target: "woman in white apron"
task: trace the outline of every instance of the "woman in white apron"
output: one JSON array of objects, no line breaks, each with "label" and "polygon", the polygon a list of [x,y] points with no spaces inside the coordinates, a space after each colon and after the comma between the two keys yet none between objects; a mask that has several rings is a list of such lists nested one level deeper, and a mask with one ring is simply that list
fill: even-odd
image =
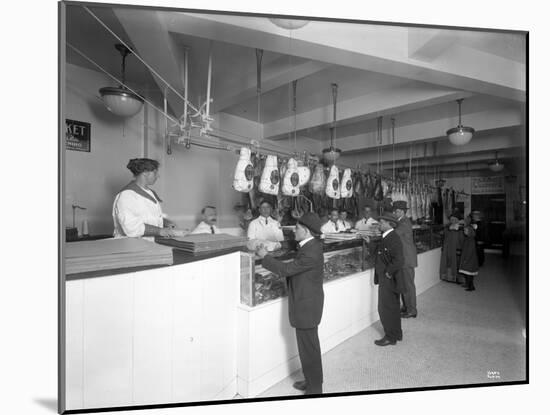
[{"label": "woman in white apron", "polygon": [[164,216],[160,204],[162,200],[150,187],[159,177],[158,172],[159,162],[148,158],[138,158],[130,160],[127,166],[134,176],[134,180],[124,187],[117,195],[114,201],[112,214],[114,223],[114,238],[131,237],[144,237],[151,240],[155,236],[167,237],[184,236],[186,232],[176,229],[175,225]]}]

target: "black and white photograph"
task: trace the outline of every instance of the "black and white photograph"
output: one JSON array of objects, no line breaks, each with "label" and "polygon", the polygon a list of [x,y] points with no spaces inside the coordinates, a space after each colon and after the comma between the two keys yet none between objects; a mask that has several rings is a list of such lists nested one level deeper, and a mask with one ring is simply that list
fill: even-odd
[{"label": "black and white photograph", "polygon": [[[34,241],[38,259],[17,259],[19,265],[48,257],[39,286],[48,299],[26,313],[49,315],[49,327],[25,328],[34,340],[21,348],[40,351],[26,363],[26,377],[42,370],[34,363],[48,355],[48,393],[34,394],[33,406],[52,414],[124,411],[129,413],[262,412],[342,410],[386,413],[400,411],[431,413],[430,400],[444,413],[487,412],[475,400],[494,399],[494,409],[505,406],[507,392],[527,395],[533,381],[533,330],[530,291],[545,292],[538,284],[545,270],[533,267],[532,225],[537,222],[531,214],[535,189],[545,192],[544,184],[532,185],[534,160],[544,154],[532,131],[532,30],[526,19],[463,19],[474,10],[448,4],[458,15],[403,18],[403,13],[370,14],[364,5],[357,14],[333,4],[334,13],[313,7],[227,5],[160,1],[129,2],[51,1],[48,8],[57,18],[50,59],[56,66],[47,72],[51,85],[49,125],[41,124],[27,111],[27,125],[35,125],[33,136],[48,137],[47,154],[27,139],[28,146],[16,145],[22,160],[24,147],[41,155],[19,167],[37,194],[23,208],[35,215],[18,217],[21,237],[29,243],[28,223],[49,242]],[[26,51],[29,62],[42,53],[38,45]],[[52,164],[54,172],[41,174],[42,162]],[[23,292],[5,289],[15,299]],[[45,191],[53,203],[39,199]],[[13,378],[25,383],[23,372]]]},{"label": "black and white photograph", "polygon": [[[64,238],[62,251],[60,411],[67,411],[264,398],[398,390],[498,383],[526,383],[526,217],[513,211],[525,204],[527,141],[526,116],[527,32],[256,16],[216,12],[60,2],[60,117],[94,125],[88,151],[61,151]],[[74,131],[84,125],[67,121]]]}]

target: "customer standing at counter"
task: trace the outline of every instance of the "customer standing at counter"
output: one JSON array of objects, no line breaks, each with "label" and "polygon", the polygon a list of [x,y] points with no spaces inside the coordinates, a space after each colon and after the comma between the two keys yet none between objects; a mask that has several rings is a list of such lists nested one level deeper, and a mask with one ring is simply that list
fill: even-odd
[{"label": "customer standing at counter", "polygon": [[134,176],[134,180],[124,187],[117,195],[114,200],[112,213],[114,225],[114,238],[131,237],[149,237],[160,236],[165,237],[182,236],[187,233],[182,230],[177,230],[175,224],[167,219],[163,213],[160,204],[163,200],[149,187],[157,181],[159,162],[148,158],[138,158],[130,160],[127,166]]},{"label": "customer standing at counter", "polygon": [[[383,232],[381,241],[370,248],[375,253],[375,272],[374,283],[379,285],[378,294],[378,311],[385,335],[374,343],[379,346],[394,345],[403,338],[400,314],[400,301],[399,296],[406,291],[406,289],[402,274],[402,270],[404,263],[402,242],[400,238],[394,230],[398,222],[397,218],[390,212],[388,212],[378,218],[380,225],[380,230]],[[362,237],[370,244],[370,239],[367,235]]]},{"label": "customer standing at counter", "polygon": [[459,229],[460,214],[457,212],[453,212],[449,217],[450,224],[445,227],[443,237],[443,242],[440,263],[440,279],[444,281],[457,283],[458,260],[457,255],[457,250],[461,248],[463,236]]},{"label": "customer standing at counter", "polygon": [[338,209],[334,208],[330,211],[329,217],[329,221],[321,226],[321,232],[325,234],[328,233],[337,233],[345,231],[345,226],[343,222],[339,218],[339,213]]},{"label": "customer standing at counter", "polygon": [[206,233],[211,234],[216,234],[220,233],[219,229],[216,226],[217,218],[217,214],[215,206],[204,206],[201,211],[202,220],[197,226],[191,233],[194,234],[202,234]]},{"label": "customer standing at counter", "polygon": [[464,237],[463,236],[461,255],[460,259],[459,272],[465,276],[466,283],[465,286],[467,291],[474,291],[475,289],[473,282],[474,278],[478,273],[479,265],[476,250],[476,232],[472,225],[472,217],[470,215],[465,218],[463,231]]},{"label": "customer standing at counter", "polygon": [[295,233],[295,237],[299,244],[299,248],[295,259],[290,262],[282,262],[270,256],[264,246],[258,249],[257,253],[262,259],[262,266],[272,272],[282,277],[286,277],[288,289],[288,301],[289,319],[291,326],[295,328],[300,360],[305,380],[294,383],[293,387],[308,394],[322,394],[323,377],[321,351],[318,335],[318,327],[322,317],[324,300],[323,281],[323,271],[324,267],[323,246],[319,238],[321,231],[321,221],[315,213],[308,212],[298,218]]},{"label": "customer standing at counter", "polygon": [[260,216],[257,218],[251,221],[248,227],[247,234],[248,238],[252,241],[258,241],[258,243],[267,242],[275,249],[280,247],[280,242],[284,240],[283,232],[279,222],[271,217],[272,209],[272,205],[267,201],[265,200],[261,202],[259,209]]},{"label": "customer standing at counter", "polygon": [[402,241],[404,262],[403,271],[403,277],[407,291],[401,295],[402,304],[401,313],[402,318],[417,318],[416,297],[416,289],[414,281],[415,277],[415,272],[414,268],[418,266],[416,247],[414,241],[412,226],[411,221],[406,217],[407,205],[407,201],[397,201],[393,203],[393,210],[398,219],[398,223],[395,231],[399,236]]}]

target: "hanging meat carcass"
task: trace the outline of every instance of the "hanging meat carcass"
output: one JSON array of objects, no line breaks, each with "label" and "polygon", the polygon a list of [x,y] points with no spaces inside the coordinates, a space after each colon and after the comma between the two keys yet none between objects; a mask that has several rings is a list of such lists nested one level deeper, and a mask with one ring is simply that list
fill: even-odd
[{"label": "hanging meat carcass", "polygon": [[412,220],[415,221],[418,219],[417,212],[417,203],[416,199],[414,186],[411,186],[410,193],[410,202],[409,207],[411,215]]},{"label": "hanging meat carcass", "polygon": [[340,188],[339,171],[337,167],[333,165],[330,170],[329,176],[326,185],[325,192],[327,196],[333,199],[340,199]]},{"label": "hanging meat carcass", "polygon": [[299,179],[299,187],[302,187],[306,185],[309,181],[311,176],[311,172],[308,166],[298,166],[297,171],[298,171]]},{"label": "hanging meat carcass", "polygon": [[299,193],[299,182],[300,180],[298,172],[298,166],[296,161],[291,157],[288,161],[286,170],[282,185],[282,191],[283,195],[288,196],[297,196]]},{"label": "hanging meat carcass", "polygon": [[365,196],[370,199],[373,199],[375,191],[376,183],[374,179],[370,173],[368,173],[364,176],[365,184],[364,182],[365,192]]},{"label": "hanging meat carcass", "polygon": [[322,163],[318,163],[315,167],[314,172],[309,184],[310,191],[314,194],[323,194],[325,190],[326,184],[326,180],[324,172],[324,167]]},{"label": "hanging meat carcass", "polygon": [[236,191],[248,193],[253,187],[254,173],[254,167],[251,161],[251,153],[250,149],[244,147],[240,149],[240,156],[235,170],[233,183],[233,187]]},{"label": "hanging meat carcass", "polygon": [[377,175],[374,187],[374,200],[379,202],[382,201],[384,196],[382,186],[382,180],[380,175]]},{"label": "hanging meat carcass", "polygon": [[353,185],[351,169],[347,168],[344,171],[341,183],[341,198],[343,198],[347,199],[352,197],[353,193]]},{"label": "hanging meat carcass", "polygon": [[273,195],[277,195],[279,191],[280,181],[279,171],[277,163],[277,157],[273,155],[268,155],[266,160],[264,169],[262,173],[259,188],[260,192]]}]

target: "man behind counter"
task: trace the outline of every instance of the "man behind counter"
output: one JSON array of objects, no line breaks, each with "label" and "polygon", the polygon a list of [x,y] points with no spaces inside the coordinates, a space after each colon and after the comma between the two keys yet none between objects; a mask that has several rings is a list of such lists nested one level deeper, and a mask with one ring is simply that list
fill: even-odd
[{"label": "man behind counter", "polygon": [[220,233],[219,229],[215,225],[217,221],[217,214],[215,206],[206,206],[201,210],[202,220],[197,226],[191,233],[194,234],[203,234],[205,233],[216,234]]},{"label": "man behind counter", "polygon": [[282,277],[286,277],[288,289],[288,308],[290,325],[295,328],[299,355],[305,380],[294,383],[293,387],[308,394],[321,394],[323,380],[322,361],[318,330],[322,315],[324,302],[323,279],[323,245],[318,237],[321,233],[321,221],[315,213],[308,212],[298,218],[294,237],[299,244],[299,248],[295,259],[290,262],[282,262],[268,255],[265,247],[260,246],[257,253],[262,259],[262,267]]},{"label": "man behind counter", "polygon": [[247,233],[247,235],[251,243],[250,247],[254,250],[258,243],[262,243],[270,248],[269,250],[279,249],[281,246],[280,242],[284,240],[284,236],[279,222],[271,217],[272,209],[272,205],[267,201],[265,200],[261,202],[259,209],[260,216],[250,222]]},{"label": "man behind counter", "polygon": [[373,217],[373,210],[371,206],[365,206],[363,209],[364,218],[357,221],[355,225],[355,229],[360,230],[369,230],[370,226],[378,223]]},{"label": "man behind counter", "polygon": [[334,208],[330,211],[329,217],[329,221],[321,227],[321,232],[325,234],[328,233],[336,233],[343,232],[346,230],[343,222],[339,218],[339,213],[338,209]]}]

